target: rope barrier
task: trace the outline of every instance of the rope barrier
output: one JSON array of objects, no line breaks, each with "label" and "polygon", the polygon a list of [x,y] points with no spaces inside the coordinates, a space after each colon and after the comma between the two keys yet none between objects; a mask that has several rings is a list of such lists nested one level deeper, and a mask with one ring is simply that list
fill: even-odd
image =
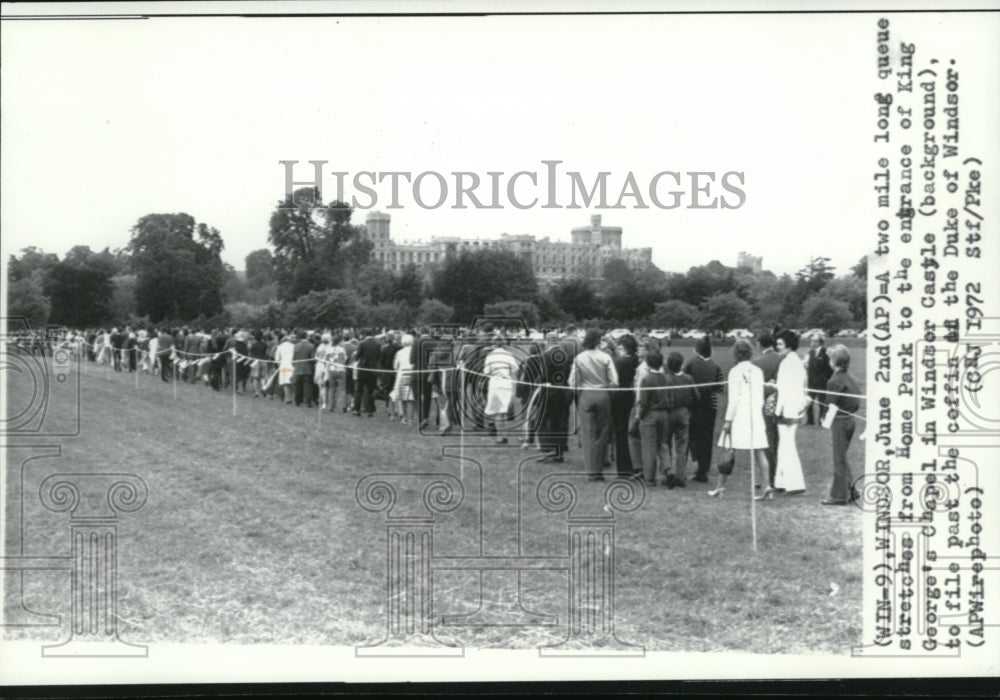
[{"label": "rope barrier", "polygon": [[[728,382],[715,382],[695,384],[688,384],[658,387],[609,387],[605,388],[585,387],[573,387],[566,385],[543,382],[532,382],[500,377],[510,382],[527,386],[579,391],[625,391],[629,392],[644,391],[668,390],[705,387],[712,386],[725,386]],[[474,375],[491,379],[495,377],[465,367],[464,372]]]},{"label": "rope barrier", "polygon": [[836,392],[824,390],[816,389],[806,389],[806,393],[820,393],[829,395],[856,398],[866,400],[867,398],[865,395]]},{"label": "rope barrier", "polygon": [[[67,347],[75,352],[88,346],[97,350],[97,364],[105,364],[110,372],[112,361],[104,362],[105,355],[118,353],[123,360],[127,353],[134,353],[137,358],[136,387],[139,388],[138,374],[145,371],[153,373],[156,362],[154,356],[171,355],[173,399],[177,400],[178,369],[183,370],[196,363],[200,367],[210,361],[228,355],[232,358],[233,416],[237,417],[237,363],[252,364],[257,362],[289,364],[316,362],[326,366],[376,373],[407,374],[427,374],[441,372],[445,382],[448,372],[458,372],[462,375],[460,384],[466,387],[464,374],[490,379],[499,378],[512,384],[530,386],[535,388],[528,405],[529,414],[541,389],[584,391],[627,391],[634,392],[679,389],[727,386],[728,381],[687,384],[662,387],[609,387],[605,388],[573,387],[545,382],[533,382],[506,377],[497,377],[465,367],[460,363],[458,367],[439,367],[424,369],[401,369],[365,368],[318,358],[284,361],[268,358],[256,358],[240,353],[234,348],[212,353],[199,353],[177,350],[176,346],[154,351],[137,348],[116,348],[102,344],[93,344],[80,340],[51,343],[50,351]],[[867,399],[865,395],[804,388],[803,392],[862,399]],[[810,397],[813,402],[828,408],[832,406],[840,413],[867,422],[864,415],[843,410],[833,404]],[[464,449],[464,406],[467,392],[462,390],[458,398],[462,405],[459,423],[461,435],[460,451]],[[269,392],[283,367],[278,367],[262,387],[263,392]],[[756,526],[755,507],[752,503],[753,543],[756,550]],[[751,483],[755,478],[754,458],[751,450]],[[32,347],[17,343],[16,347],[30,352]],[[321,410],[317,418],[317,426],[321,426]],[[864,441],[866,433],[862,432],[857,439]],[[151,361],[148,369],[144,368],[147,360]],[[44,344],[41,348],[44,355]]]},{"label": "rope barrier", "polygon": [[[201,353],[179,350],[175,347],[155,351],[158,355],[172,353],[171,360],[181,356],[182,360],[196,357],[217,359],[230,352],[236,360],[244,364],[250,364],[254,362],[265,362],[283,364],[299,364],[307,362],[321,363],[328,367],[336,367],[344,369],[387,374],[430,374],[440,371],[454,371],[456,367],[440,367],[424,369],[401,369],[369,368],[360,367],[355,364],[345,364],[317,358],[308,358],[296,360],[280,360],[269,358],[256,358],[241,354],[234,348],[211,353]],[[578,391],[623,391],[636,392],[724,386],[728,385],[728,381],[687,384],[659,387],[571,387],[567,385],[526,381],[512,378],[497,377],[462,366],[462,373],[490,379],[499,378],[517,385]],[[126,352],[141,352],[148,356],[153,353],[135,348],[117,348],[78,341],[85,346],[121,353],[123,357]],[[803,388],[803,394],[816,393],[867,400],[867,396],[860,394],[854,394],[816,389]],[[861,415],[840,411],[846,414],[865,420]]]},{"label": "rope barrier", "polygon": [[[865,421],[867,420],[865,416],[847,411],[834,404],[826,402],[816,401],[814,402],[828,409],[832,406],[836,408],[837,412]],[[843,394],[846,396],[852,396],[854,395],[848,394]]]},{"label": "rope barrier", "polygon": [[254,358],[236,353],[239,357],[244,358],[249,361],[260,361],[277,363],[282,364],[297,364],[309,362],[321,363],[328,367],[337,367],[347,369],[378,373],[389,373],[396,374],[401,372],[405,374],[428,374],[439,371],[443,369],[455,369],[451,368],[409,369],[401,369],[369,368],[357,366],[356,364],[347,364],[335,362],[318,358],[308,358],[297,360],[280,360],[269,358]]}]

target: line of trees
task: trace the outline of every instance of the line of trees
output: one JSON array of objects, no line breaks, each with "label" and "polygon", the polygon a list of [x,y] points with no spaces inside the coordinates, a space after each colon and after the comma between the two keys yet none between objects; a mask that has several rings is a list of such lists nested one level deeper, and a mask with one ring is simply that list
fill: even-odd
[{"label": "line of trees", "polygon": [[784,325],[836,330],[866,326],[866,259],[838,277],[828,258],[814,257],[795,276],[728,267],[715,260],[682,273],[666,273],[653,266],[636,272],[620,259],[607,262],[600,279],[567,278],[546,289],[538,285],[530,260],[505,250],[464,251],[448,256],[428,277],[413,264],[393,273],[371,259],[372,245],[361,226],[351,224],[352,209],[338,202],[316,206],[313,191],[304,189],[277,204],[270,218],[269,247],[248,254],[242,273],[221,261],[222,233],[184,213],[144,215],[133,228],[125,250],[93,252],[85,246],[74,246],[63,259],[31,247],[10,258],[8,266],[8,314],[26,316],[33,326],[184,323],[211,326],[408,326],[416,324],[467,323],[479,314],[523,316],[530,326],[571,321],[619,326],[716,331]]}]

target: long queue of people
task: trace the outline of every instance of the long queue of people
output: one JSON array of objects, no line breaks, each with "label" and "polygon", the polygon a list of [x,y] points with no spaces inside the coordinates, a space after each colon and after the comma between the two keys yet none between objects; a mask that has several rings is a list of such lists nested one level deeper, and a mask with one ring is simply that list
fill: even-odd
[{"label": "long queue of people", "polygon": [[[594,328],[583,332],[571,326],[537,341],[499,330],[441,335],[424,328],[405,332],[365,330],[132,329],[65,332],[46,343],[32,337],[23,347],[44,354],[46,345],[61,347],[117,371],[157,373],[163,381],[202,382],[219,392],[224,388],[297,406],[374,417],[380,403],[387,418],[445,434],[456,430],[482,433],[503,444],[514,438],[545,453],[544,461],[562,462],[570,448],[571,414],[575,409],[583,466],[589,480],[602,481],[607,471],[671,489],[708,481],[713,454],[751,449],[760,473],[758,500],[806,492],[796,440],[797,427],[804,421],[826,420],[832,436],[833,480],[824,505],[844,505],[857,498],[846,453],[856,430],[861,395],[850,369],[850,353],[842,344],[828,351],[817,337],[804,362],[798,355],[799,336],[789,329],[758,336],[759,356],[745,339],[733,345],[734,365],[726,377],[714,359],[709,337],[697,340],[694,355],[687,359],[651,338],[611,337]],[[718,481],[708,496],[723,497],[730,467],[718,463]],[[726,413],[716,441],[716,416],[725,396]]]}]

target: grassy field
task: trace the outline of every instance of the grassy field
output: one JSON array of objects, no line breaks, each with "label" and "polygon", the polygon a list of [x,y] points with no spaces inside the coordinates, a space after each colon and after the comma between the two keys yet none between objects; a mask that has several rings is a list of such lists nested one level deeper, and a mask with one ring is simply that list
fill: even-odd
[{"label": "grassy field", "polygon": [[[354,497],[358,481],[372,472],[445,472],[464,475],[467,498],[456,511],[436,517],[434,552],[446,556],[478,554],[482,527],[485,553],[565,554],[566,518],[542,511],[534,500],[536,481],[550,471],[583,471],[575,437],[565,465],[520,463],[536,455],[527,451],[495,448],[482,436],[466,440],[466,463],[442,455],[443,441],[385,419],[326,413],[318,424],[317,412],[239,395],[234,419],[231,394],[179,383],[175,401],[171,385],[144,374],[136,390],[133,377],[86,364],[82,369],[82,428],[80,436],[36,441],[61,446],[61,458],[31,461],[23,468],[26,554],[68,554],[66,517],[43,510],[37,499],[39,481],[54,471],[129,471],[140,475],[149,485],[149,501],[141,511],[121,516],[118,614],[121,637],[134,643],[191,642],[357,645],[375,642],[385,635],[385,515],[363,511]],[[861,513],[857,509],[821,507],[831,479],[830,432],[805,425],[797,434],[808,493],[758,504],[759,551],[751,551],[749,466],[739,460],[724,500],[706,497],[710,485],[690,483],[686,489],[650,488],[641,509],[617,516],[616,625],[619,639],[657,650],[846,653],[861,634]],[[522,648],[554,643],[565,635],[568,608],[565,572],[541,571],[522,574],[521,602],[529,609],[558,616],[558,626],[450,628],[438,635],[473,647]],[[63,615],[64,627],[4,630],[6,638],[63,639],[69,610],[66,572],[31,572],[25,575],[24,599],[30,609]],[[435,574],[434,617],[473,611],[479,605],[479,577],[473,572],[447,571]],[[10,451],[6,475],[8,550],[15,544],[21,457]],[[73,424],[76,403],[65,397],[48,405],[47,427]],[[6,377],[12,406],[30,390],[19,374]],[[854,440],[849,455],[857,476],[863,465],[863,444]],[[599,498],[601,483],[580,483],[582,498]],[[863,350],[854,351],[853,374],[864,380]],[[725,370],[731,364],[729,348],[716,352]],[[486,584],[483,595],[487,602],[500,595]],[[403,488],[401,499],[417,493]]]}]

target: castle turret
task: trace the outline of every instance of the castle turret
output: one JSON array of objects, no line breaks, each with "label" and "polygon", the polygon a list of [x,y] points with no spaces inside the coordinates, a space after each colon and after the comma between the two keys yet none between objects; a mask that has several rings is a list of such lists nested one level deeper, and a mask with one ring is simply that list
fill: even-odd
[{"label": "castle turret", "polygon": [[388,242],[390,239],[390,227],[391,215],[380,212],[374,211],[367,215],[365,223],[368,237],[375,242]]}]

